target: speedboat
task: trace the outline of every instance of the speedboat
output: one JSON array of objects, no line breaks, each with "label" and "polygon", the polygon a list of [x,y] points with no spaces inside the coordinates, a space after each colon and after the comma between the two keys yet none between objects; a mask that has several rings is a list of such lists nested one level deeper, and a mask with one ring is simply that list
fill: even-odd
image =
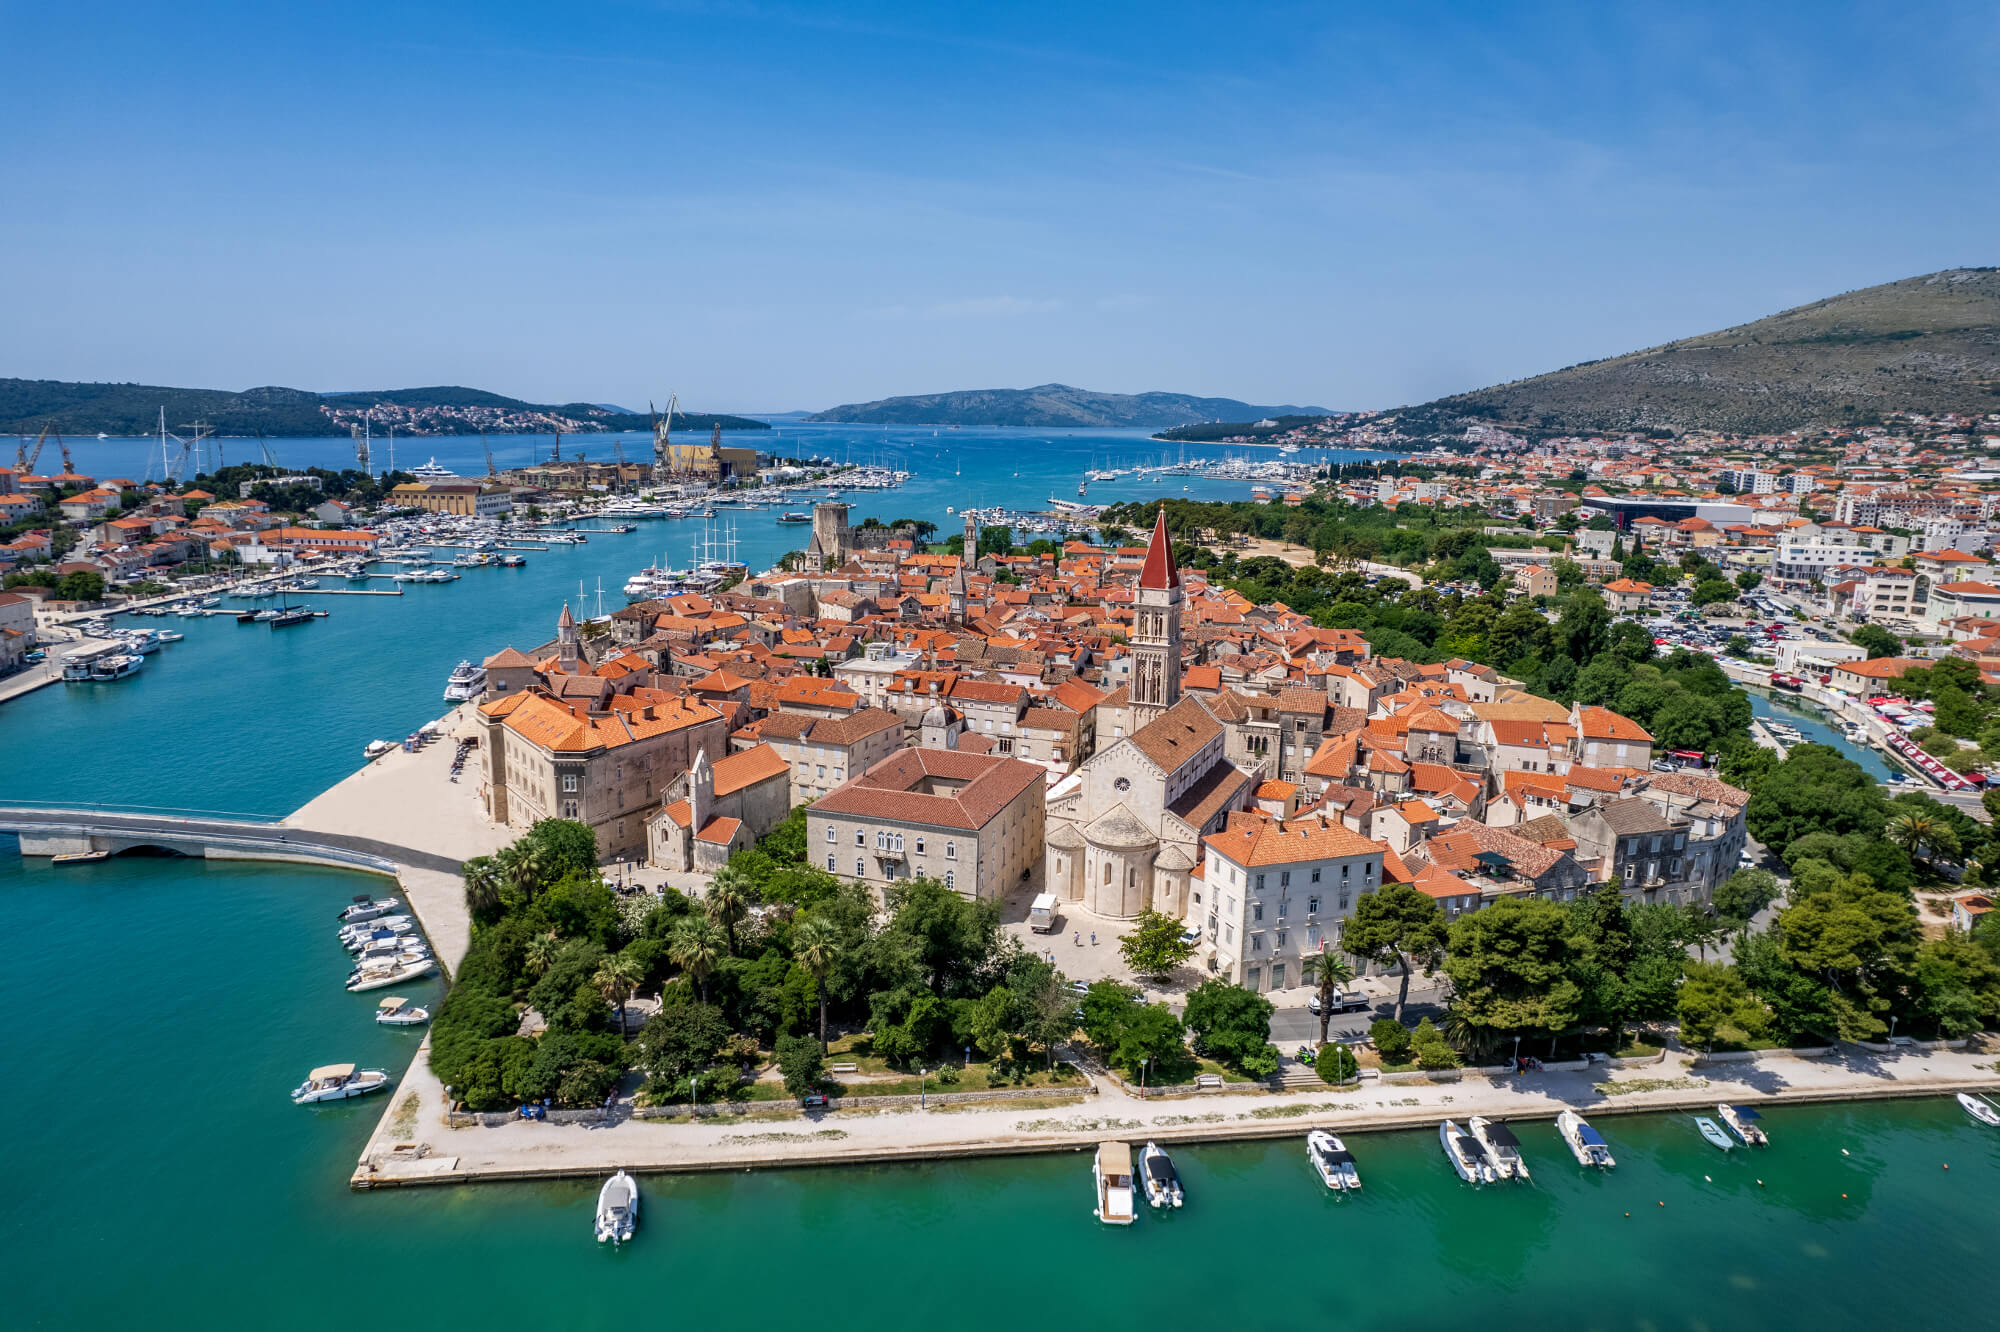
[{"label": "speedboat", "polygon": [[1169,1153],[1150,1140],[1143,1150],[1140,1163],[1141,1176],[1149,1204],[1155,1208],[1178,1208],[1183,1205],[1184,1193]]},{"label": "speedboat", "polygon": [[337,919],[345,923],[358,923],[371,921],[389,914],[399,908],[401,904],[397,898],[374,899],[366,896],[357,896],[353,902],[338,913]]},{"label": "speedboat", "polygon": [[380,1000],[375,1020],[380,1025],[406,1026],[419,1025],[429,1020],[430,1014],[426,1008],[414,1005],[404,998],[394,997]]},{"label": "speedboat", "polygon": [[630,1175],[621,1169],[602,1186],[597,1204],[595,1230],[598,1242],[622,1243],[632,1237],[639,1214],[640,1198],[636,1183]]},{"label": "speedboat", "polygon": [[399,940],[365,948],[357,955],[355,967],[349,977],[357,976],[376,967],[409,965],[429,960],[431,956],[428,947],[403,942]]},{"label": "speedboat", "polygon": [[1745,1145],[1760,1146],[1768,1145],[1768,1137],[1759,1122],[1761,1117],[1755,1110],[1742,1106],[1720,1103],[1717,1108],[1720,1118]]},{"label": "speedboat", "polygon": [[1956,1100],[1971,1116],[1983,1124],[1994,1127],[2000,1127],[2000,1109],[1996,1109],[1989,1101],[1962,1092],[1957,1094]]},{"label": "speedboat", "polygon": [[402,984],[407,981],[425,978],[435,973],[437,968],[434,959],[426,958],[419,961],[400,964],[390,967],[362,969],[348,980],[345,988],[351,993],[360,993]]},{"label": "speedboat", "polygon": [[369,759],[377,758],[395,749],[396,743],[379,739],[369,743],[364,750],[365,757]]},{"label": "speedboat", "polygon": [[1359,1191],[1361,1185],[1355,1161],[1339,1138],[1323,1130],[1314,1130],[1307,1136],[1307,1152],[1309,1160],[1319,1174],[1326,1187],[1336,1192]]},{"label": "speedboat", "polygon": [[1109,1224],[1128,1225],[1135,1220],[1131,1150],[1125,1142],[1109,1141],[1099,1144],[1093,1166],[1096,1201],[1094,1213],[1099,1220]]},{"label": "speedboat", "polygon": [[398,915],[385,917],[365,924],[343,926],[338,934],[344,946],[353,951],[372,939],[388,934],[415,933],[415,922],[408,916]]},{"label": "speedboat", "polygon": [[1705,1140],[1715,1147],[1725,1151],[1732,1150],[1737,1143],[1713,1120],[1704,1116],[1695,1116],[1693,1122]]},{"label": "speedboat", "polygon": [[291,1093],[294,1104],[304,1104],[343,1099],[381,1090],[389,1084],[389,1074],[381,1070],[358,1070],[353,1063],[314,1068],[309,1074],[307,1080]]},{"label": "speedboat", "polygon": [[1472,1135],[1484,1149],[1498,1177],[1502,1179],[1529,1179],[1529,1171],[1516,1136],[1505,1122],[1474,1115],[1468,1121],[1467,1127]]},{"label": "speedboat", "polygon": [[1615,1162],[1604,1139],[1574,1110],[1565,1109],[1557,1118],[1555,1126],[1580,1165],[1607,1168],[1615,1168]]},{"label": "speedboat", "polygon": [[1463,1181],[1476,1184],[1495,1182],[1499,1177],[1480,1143],[1460,1128],[1455,1121],[1447,1120],[1440,1125],[1440,1143],[1448,1160]]}]

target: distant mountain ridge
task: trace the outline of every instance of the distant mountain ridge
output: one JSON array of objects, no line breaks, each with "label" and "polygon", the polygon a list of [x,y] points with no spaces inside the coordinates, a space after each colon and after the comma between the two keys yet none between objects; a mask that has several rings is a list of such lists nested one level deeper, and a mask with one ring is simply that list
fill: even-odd
[{"label": "distant mountain ridge", "polygon": [[1237,400],[1160,392],[1129,394],[1102,393],[1053,383],[1026,389],[990,389],[895,397],[864,403],[842,405],[808,416],[808,421],[865,424],[1114,428],[1161,428],[1201,421],[1244,420],[1281,415],[1326,416],[1325,408],[1285,405],[1257,406]]},{"label": "distant mountain ridge", "polygon": [[[588,403],[536,404],[458,385],[328,394],[275,386],[236,391],[0,378],[0,432],[37,433],[45,427],[67,434],[146,434],[156,430],[163,407],[170,431],[202,419],[224,436],[344,436],[366,411],[376,412],[376,427],[417,435],[617,431],[650,430],[651,417]],[[767,424],[739,416],[674,412],[674,429],[768,429]]]},{"label": "distant mountain ridge", "polygon": [[1777,433],[1802,426],[1860,424],[1892,411],[1955,412],[1974,415],[2000,411],[2000,268],[1959,268],[1852,291],[1735,327],[1381,414],[1406,434],[1451,433],[1477,422],[1552,433],[1709,430],[1741,434]]}]

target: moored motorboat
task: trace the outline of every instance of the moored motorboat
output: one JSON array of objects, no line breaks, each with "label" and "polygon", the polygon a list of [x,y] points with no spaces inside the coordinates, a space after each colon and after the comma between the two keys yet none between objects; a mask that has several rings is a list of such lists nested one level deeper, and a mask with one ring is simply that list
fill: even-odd
[{"label": "moored motorboat", "polygon": [[596,1209],[595,1232],[599,1242],[621,1243],[631,1238],[636,1227],[640,1204],[639,1192],[635,1180],[621,1169],[602,1185]]},{"label": "moored motorboat", "polygon": [[1177,1208],[1183,1205],[1184,1193],[1172,1160],[1168,1153],[1155,1142],[1149,1141],[1142,1152],[1140,1164],[1141,1177],[1149,1204],[1155,1208]]},{"label": "moored motorboat", "polygon": [[397,747],[395,742],[379,739],[369,743],[364,750],[364,756],[372,760],[392,751]]},{"label": "moored motorboat", "polygon": [[419,1025],[429,1020],[430,1015],[427,1009],[410,1003],[406,998],[392,997],[380,1000],[375,1020],[380,1025],[404,1026]]},{"label": "moored motorboat", "polygon": [[361,923],[375,920],[397,910],[401,904],[398,898],[375,899],[364,895],[357,897],[337,914],[337,919],[344,923]]},{"label": "moored motorboat", "polygon": [[1498,1177],[1502,1179],[1528,1179],[1530,1174],[1517,1137],[1505,1122],[1474,1115],[1468,1120],[1467,1128],[1484,1149]]},{"label": "moored motorboat", "polygon": [[436,973],[435,959],[426,958],[421,960],[388,967],[363,969],[349,979],[345,987],[349,992],[360,993],[402,984],[407,981],[424,978]]},{"label": "moored motorboat", "polygon": [[1957,1094],[1956,1099],[1963,1109],[1974,1118],[1983,1124],[1994,1127],[2000,1127],[2000,1110],[1988,1101],[1970,1094],[1961,1092]]},{"label": "moored motorboat", "polygon": [[1713,1120],[1704,1116],[1695,1116],[1694,1123],[1702,1137],[1712,1145],[1724,1151],[1730,1151],[1737,1145],[1725,1130]]},{"label": "moored motorboat", "polygon": [[1358,1191],[1361,1187],[1356,1163],[1339,1138],[1325,1130],[1314,1130],[1307,1136],[1307,1153],[1309,1160],[1328,1189],[1338,1192]]},{"label": "moored motorboat", "polygon": [[478,698],[484,693],[486,682],[486,671],[483,665],[476,665],[468,659],[461,661],[449,676],[442,697],[447,701],[465,701]]},{"label": "moored motorboat", "polygon": [[381,1090],[389,1084],[389,1074],[381,1070],[360,1070],[350,1063],[313,1068],[305,1082],[292,1093],[294,1104],[303,1104],[344,1099]]},{"label": "moored motorboat", "polygon": [[1768,1145],[1768,1138],[1760,1123],[1761,1117],[1754,1109],[1720,1102],[1717,1108],[1720,1118],[1746,1145],[1759,1146]]},{"label": "moored motorboat", "polygon": [[86,851],[58,854],[51,857],[51,865],[61,866],[99,862],[109,858],[111,852],[107,850],[88,850]]},{"label": "moored motorboat", "polygon": [[1124,1142],[1108,1141],[1098,1146],[1093,1165],[1094,1188],[1096,1199],[1093,1215],[1106,1224],[1129,1225],[1135,1220],[1132,1156],[1130,1146]]},{"label": "moored motorboat", "polygon": [[1573,1110],[1566,1109],[1556,1119],[1556,1128],[1580,1165],[1613,1169],[1615,1161],[1605,1141],[1584,1119]]},{"label": "moored motorboat", "polygon": [[1496,1182],[1498,1175],[1480,1143],[1450,1119],[1441,1124],[1439,1132],[1441,1146],[1449,1162],[1463,1181],[1476,1184]]},{"label": "moored motorboat", "polygon": [[415,923],[410,917],[398,915],[383,917],[373,922],[342,927],[338,935],[342,943],[350,952],[357,951],[368,942],[390,935],[415,934]]}]

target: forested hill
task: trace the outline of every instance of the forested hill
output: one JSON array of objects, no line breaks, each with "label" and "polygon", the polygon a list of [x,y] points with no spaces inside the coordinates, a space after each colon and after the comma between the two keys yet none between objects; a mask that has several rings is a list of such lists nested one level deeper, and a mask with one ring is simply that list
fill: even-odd
[{"label": "forested hill", "polygon": [[[126,384],[0,379],[0,431],[33,434],[47,428],[65,434],[140,435],[156,431],[163,407],[170,431],[200,419],[225,436],[309,437],[345,434],[369,412],[379,433],[393,425],[399,432],[417,435],[649,430],[650,417],[586,403],[536,404],[470,388],[451,386],[327,394],[281,387],[229,391]],[[675,412],[673,428],[700,431],[719,424],[726,430],[767,430],[766,423],[736,416]]]},{"label": "forested hill", "polygon": [[2000,268],[1953,269],[1853,291],[1738,326],[1382,414],[1410,437],[1452,433],[1478,422],[1550,433],[1711,430],[1740,434],[1776,433],[1803,426],[1868,424],[1890,411],[1985,413],[2000,411]]},{"label": "forested hill", "polygon": [[1102,393],[1054,383],[1027,389],[987,389],[901,397],[839,406],[807,417],[809,421],[875,424],[987,426],[1013,426],[1047,428],[1161,428],[1202,421],[1242,421],[1280,415],[1327,416],[1327,409],[1286,405],[1258,406],[1231,399],[1158,392],[1135,394]]}]

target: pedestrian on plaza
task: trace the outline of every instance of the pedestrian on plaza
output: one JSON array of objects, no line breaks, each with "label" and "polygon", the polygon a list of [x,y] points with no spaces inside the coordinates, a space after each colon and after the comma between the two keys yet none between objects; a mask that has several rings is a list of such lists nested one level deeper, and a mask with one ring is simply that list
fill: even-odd
[{"label": "pedestrian on plaza", "polygon": [[1090,939],[1091,946],[1096,946],[1097,942],[1095,931],[1092,931]]}]

